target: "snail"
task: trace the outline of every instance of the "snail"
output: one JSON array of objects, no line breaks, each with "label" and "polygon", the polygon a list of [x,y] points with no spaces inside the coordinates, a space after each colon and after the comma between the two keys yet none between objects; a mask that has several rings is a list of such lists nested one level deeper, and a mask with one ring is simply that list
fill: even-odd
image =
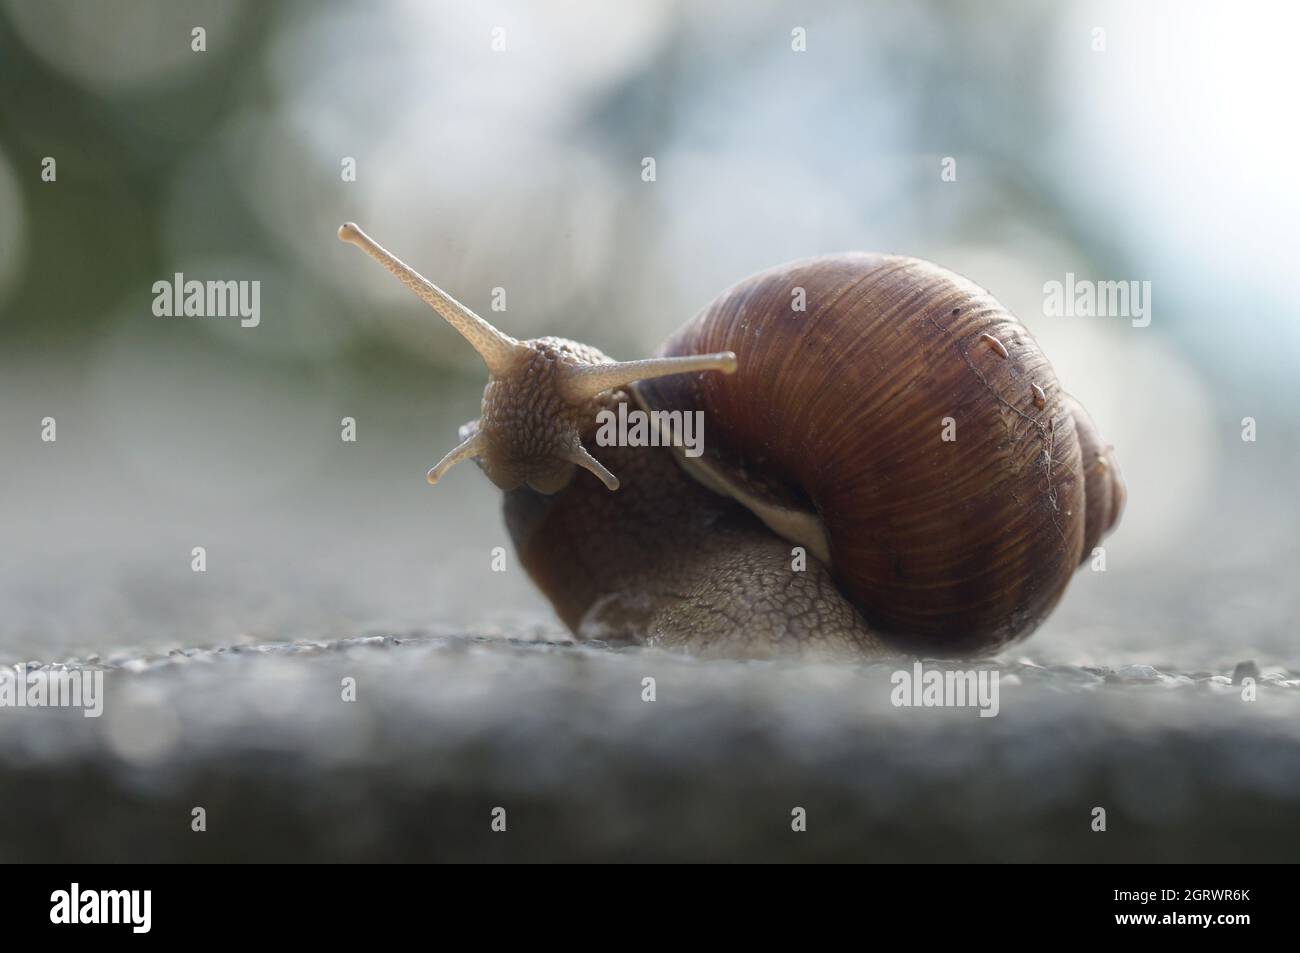
[{"label": "snail", "polygon": [[[937,656],[988,654],[1031,632],[1054,609],[1069,580],[1120,517],[1126,494],[1113,454],[1082,407],[1064,391],[1030,332],[985,290],[924,259],[852,252],[794,261],[748,277],[721,294],[648,359],[618,363],[587,344],[551,337],[520,341],[500,332],[348,223],[338,237],[363,249],[422,298],[474,347],[489,371],[479,419],[460,428],[461,442],[427,473],[431,485],[457,463],[471,458],[504,493],[505,521],[523,566],[578,638],[626,641],[722,657],[812,656],[866,658],[907,653]],[[698,456],[677,447],[603,446],[591,454],[599,414],[640,409],[661,422],[674,412],[702,413],[709,429]]]}]

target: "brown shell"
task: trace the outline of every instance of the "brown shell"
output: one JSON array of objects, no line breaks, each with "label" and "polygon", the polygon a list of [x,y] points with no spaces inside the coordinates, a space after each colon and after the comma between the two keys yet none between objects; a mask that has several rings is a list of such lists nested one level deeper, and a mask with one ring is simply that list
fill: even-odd
[{"label": "brown shell", "polygon": [[1084,540],[1080,562],[1088,562],[1093,550],[1118,522],[1126,500],[1126,491],[1112,448],[1103,442],[1092,419],[1077,401],[1068,395],[1064,395],[1075,422],[1081,451],[1081,464],[1084,470],[1086,506]]},{"label": "brown shell", "polygon": [[[793,262],[752,276],[725,292],[660,348],[665,355],[734,351],[740,359],[738,373],[671,377],[637,384],[639,395],[655,409],[703,410],[705,460],[726,470],[751,493],[818,512],[827,530],[832,570],[837,582],[875,628],[905,647],[966,653],[990,650],[1031,631],[1054,606],[1084,555],[1117,518],[1123,495],[1117,472],[1089,420],[1079,434],[1072,401],[1064,394],[1048,361],[1026,328],[986,292],[966,279],[926,261],[896,256],[845,254]],[[1106,489],[1095,497],[1086,495],[1084,465],[1091,463]],[[944,441],[945,417],[955,422],[955,440]],[[807,309],[792,309],[802,287]]]}]

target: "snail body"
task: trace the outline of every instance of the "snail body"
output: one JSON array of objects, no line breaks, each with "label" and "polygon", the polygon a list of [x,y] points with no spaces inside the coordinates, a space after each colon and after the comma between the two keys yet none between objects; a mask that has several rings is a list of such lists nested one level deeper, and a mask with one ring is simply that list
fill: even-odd
[{"label": "snail body", "polygon": [[[490,372],[481,419],[462,428],[463,443],[430,472],[430,483],[460,459],[473,458],[505,493],[505,518],[523,565],[569,627],[582,637],[638,641],[710,655],[875,655],[903,651],[957,655],[992,651],[1032,631],[1058,602],[1072,574],[1119,518],[1125,494],[1112,453],[1082,408],[1062,390],[1049,363],[1025,327],[980,287],[930,262],[888,255],[844,254],[793,262],[759,273],[731,287],[678,331],[648,361],[614,362],[589,346],[554,338],[520,342],[502,335],[348,225],[339,234],[366,249],[451,321],[482,354]],[[707,427],[701,457],[664,447],[599,447],[599,462],[590,453],[598,413],[622,403],[647,411],[702,412]]]}]

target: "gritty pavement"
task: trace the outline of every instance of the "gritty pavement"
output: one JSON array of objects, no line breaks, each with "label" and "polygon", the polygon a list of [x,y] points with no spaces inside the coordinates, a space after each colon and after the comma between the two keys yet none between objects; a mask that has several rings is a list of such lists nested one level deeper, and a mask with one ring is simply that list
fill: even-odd
[{"label": "gritty pavement", "polygon": [[[1139,664],[1116,668],[1034,664],[1029,658],[960,664],[999,672],[999,714],[981,718],[976,710],[900,707],[891,703],[891,673],[912,668],[912,659],[853,666],[695,660],[650,650],[575,644],[562,632],[541,624],[519,639],[498,631],[428,630],[336,640],[245,644],[153,654],[103,654],[64,661],[105,672],[105,710],[97,719],[69,709],[0,709],[0,861],[473,861],[514,860],[907,861],[1295,861],[1300,849],[1300,673],[1266,664],[1240,666],[1237,680],[1257,674],[1257,698],[1246,702],[1231,670],[1174,673]],[[206,812],[206,832],[190,829],[196,806]],[[806,831],[791,830],[795,807],[806,811]],[[506,831],[492,830],[494,808],[505,808]],[[9,667],[16,673],[60,668],[36,663]],[[1106,831],[1092,830],[1097,807],[1105,809]],[[654,678],[654,701],[643,698],[645,678]],[[355,679],[355,701],[343,700],[348,679]]]}]

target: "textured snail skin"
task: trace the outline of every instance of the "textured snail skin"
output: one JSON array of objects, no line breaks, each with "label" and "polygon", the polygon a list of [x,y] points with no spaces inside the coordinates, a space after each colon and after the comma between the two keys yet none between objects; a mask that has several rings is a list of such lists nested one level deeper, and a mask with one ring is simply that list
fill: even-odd
[{"label": "textured snail skin", "polygon": [[[504,494],[505,518],[521,562],[567,626],[584,639],[640,643],[710,657],[761,657],[850,658],[887,654],[858,611],[844,598],[824,565],[810,557],[805,571],[791,571],[791,544],[775,535],[741,504],[710,491],[685,474],[671,454],[660,448],[598,447],[600,458],[621,478],[620,490],[611,494],[590,473],[578,472],[569,488],[551,497],[524,487]],[[613,409],[626,395],[616,392],[607,405]]]}]

